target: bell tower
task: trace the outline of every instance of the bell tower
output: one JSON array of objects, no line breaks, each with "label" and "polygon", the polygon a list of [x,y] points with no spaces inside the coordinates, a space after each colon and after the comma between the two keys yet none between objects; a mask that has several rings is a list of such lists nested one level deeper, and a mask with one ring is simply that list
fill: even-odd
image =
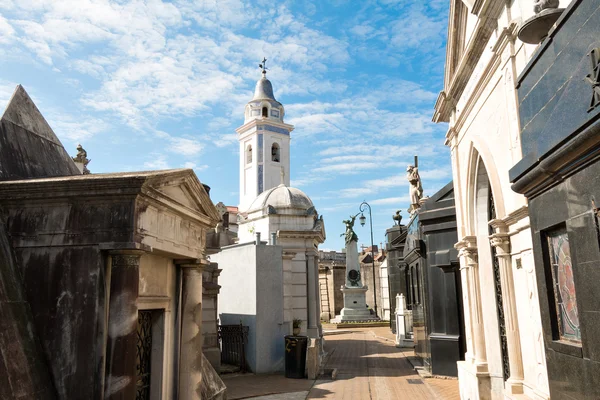
[{"label": "bell tower", "polygon": [[240,186],[239,191],[240,195],[239,212],[246,211],[259,194],[281,184],[290,185],[290,134],[294,127],[284,122],[284,106],[275,99],[271,82],[266,77],[267,71],[265,58],[260,65],[262,77],[256,84],[254,95],[245,107],[244,124],[236,129],[240,146]]}]

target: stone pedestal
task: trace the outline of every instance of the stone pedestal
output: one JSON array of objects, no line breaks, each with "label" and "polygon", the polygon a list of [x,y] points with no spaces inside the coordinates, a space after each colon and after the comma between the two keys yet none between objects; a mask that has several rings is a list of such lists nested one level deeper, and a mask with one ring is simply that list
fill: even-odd
[{"label": "stone pedestal", "polygon": [[344,298],[344,308],[341,310],[341,314],[334,319],[339,322],[348,321],[359,321],[373,319],[367,306],[366,299],[367,285],[359,288],[355,287],[343,287],[341,288]]},{"label": "stone pedestal", "polygon": [[360,274],[360,267],[358,261],[357,241],[353,241],[346,244],[346,284],[340,288],[344,297],[344,307],[336,318],[331,321],[334,323],[338,323],[346,321],[360,321],[374,319],[378,318],[371,315],[366,303],[366,298],[367,286],[362,284],[362,278]]},{"label": "stone pedestal", "polygon": [[407,310],[404,294],[397,294],[396,299],[396,309],[395,313],[396,319],[396,342],[395,340],[396,347],[406,347],[410,348],[414,347],[414,342],[412,338],[412,310]]}]

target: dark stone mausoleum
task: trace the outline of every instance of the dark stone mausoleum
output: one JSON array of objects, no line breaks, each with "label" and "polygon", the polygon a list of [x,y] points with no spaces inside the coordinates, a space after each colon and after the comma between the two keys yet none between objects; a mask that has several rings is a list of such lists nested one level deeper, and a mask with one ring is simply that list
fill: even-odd
[{"label": "dark stone mausoleum", "polygon": [[401,266],[406,284],[405,294],[407,301],[407,305],[412,311],[415,353],[422,361],[426,369],[435,375],[457,376],[457,361],[464,359],[465,345],[464,340],[464,323],[462,315],[462,297],[457,249],[453,248],[457,241],[456,218],[453,183],[451,182],[425,202],[411,218],[407,226],[407,234]]},{"label": "dark stone mausoleum", "polygon": [[600,3],[596,0],[574,0],[563,13],[546,39],[542,43],[517,81],[523,158],[509,171],[514,191],[524,194],[528,199],[538,288],[547,362],[550,394],[553,399],[600,399],[600,290],[600,94]]}]

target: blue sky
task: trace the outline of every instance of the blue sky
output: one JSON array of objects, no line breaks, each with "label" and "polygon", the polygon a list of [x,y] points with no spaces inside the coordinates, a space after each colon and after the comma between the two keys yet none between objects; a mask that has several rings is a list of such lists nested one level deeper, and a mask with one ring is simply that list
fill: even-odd
[{"label": "blue sky", "polygon": [[[292,124],[291,184],[307,192],[324,218],[328,237],[322,249],[341,249],[344,218],[356,213],[363,199],[372,205],[375,243],[384,242],[385,229],[392,225],[391,214],[408,206],[408,184],[405,178],[405,168],[417,153],[425,195],[431,195],[451,179],[449,150],[443,145],[446,126],[430,123],[437,93],[442,89],[448,7],[447,0],[282,1],[200,0],[0,0],[0,108],[4,107],[18,82],[25,87],[70,153],[81,143],[92,160],[88,167],[95,173],[193,167],[201,181],[211,186],[213,202],[238,205],[238,148],[235,129],[243,123],[244,104],[251,99],[255,82],[260,78],[259,61],[266,57],[276,97],[286,108],[286,122]],[[360,244],[370,244],[368,227],[356,227]]]}]

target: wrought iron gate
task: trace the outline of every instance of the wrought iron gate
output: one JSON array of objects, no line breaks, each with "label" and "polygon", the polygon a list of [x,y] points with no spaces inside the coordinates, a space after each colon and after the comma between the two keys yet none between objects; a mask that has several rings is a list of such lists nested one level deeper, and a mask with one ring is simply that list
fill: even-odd
[{"label": "wrought iron gate", "polygon": [[240,323],[239,325],[218,325],[218,336],[221,348],[221,363],[232,365],[239,367],[241,372],[246,372],[247,368],[246,366],[245,347],[248,338],[249,328],[248,326],[244,326]]},{"label": "wrought iron gate", "polygon": [[[499,330],[501,349],[503,372],[503,376],[505,381],[510,377],[510,369],[507,343],[505,319],[503,307],[502,287],[501,282],[499,261],[498,260],[495,247],[491,245],[491,250],[494,282],[497,310],[497,315]],[[496,215],[495,204],[490,185],[488,200],[488,214],[489,220],[495,219]],[[491,225],[489,230],[490,234],[494,233],[493,229]]]},{"label": "wrought iron gate", "polygon": [[145,400],[150,399],[151,371],[152,336],[152,324],[153,310],[140,310],[138,313],[137,336],[136,357],[136,374],[137,378],[136,385],[136,400]]}]

